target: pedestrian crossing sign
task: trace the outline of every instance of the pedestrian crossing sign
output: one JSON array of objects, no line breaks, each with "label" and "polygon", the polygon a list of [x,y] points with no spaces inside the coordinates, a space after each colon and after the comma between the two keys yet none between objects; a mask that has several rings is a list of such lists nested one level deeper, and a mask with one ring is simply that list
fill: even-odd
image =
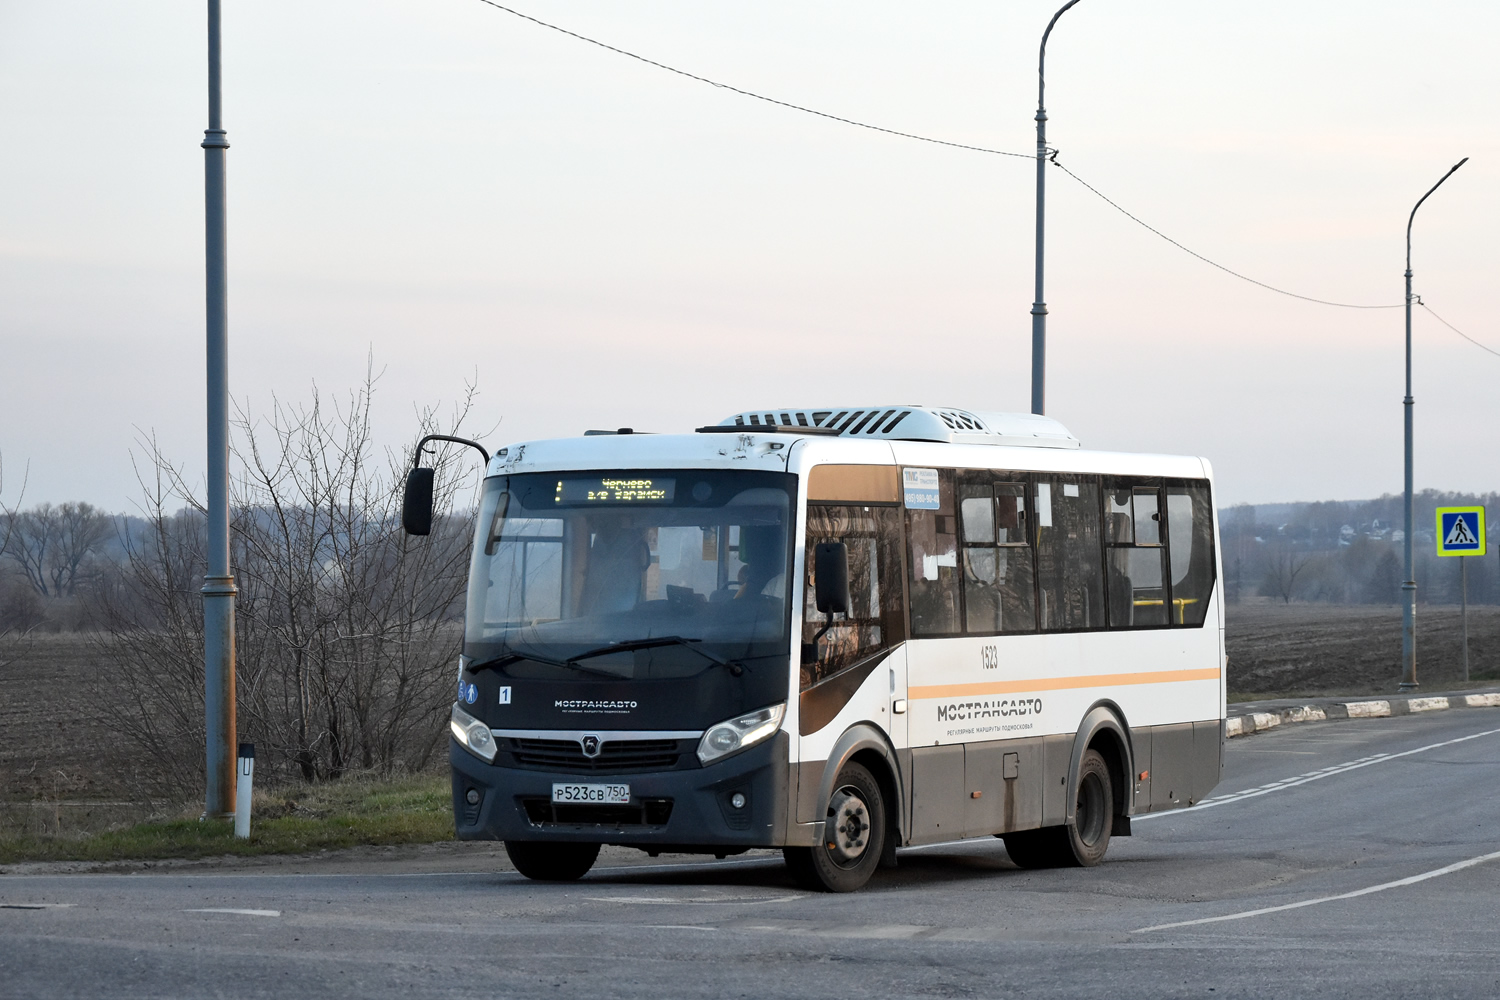
[{"label": "pedestrian crossing sign", "polygon": [[1436,510],[1437,526],[1437,556],[1482,556],[1486,554],[1485,508],[1481,506],[1441,507]]}]

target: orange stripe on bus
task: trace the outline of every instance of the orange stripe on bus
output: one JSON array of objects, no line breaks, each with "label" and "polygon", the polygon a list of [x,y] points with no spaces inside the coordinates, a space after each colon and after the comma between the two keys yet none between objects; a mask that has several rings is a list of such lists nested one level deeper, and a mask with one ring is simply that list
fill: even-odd
[{"label": "orange stripe on bus", "polygon": [[1134,673],[1091,675],[1056,678],[1039,678],[1028,680],[921,686],[908,687],[907,698],[915,700],[1060,690],[1110,686],[1167,683],[1219,679],[1220,671],[1216,668]]}]

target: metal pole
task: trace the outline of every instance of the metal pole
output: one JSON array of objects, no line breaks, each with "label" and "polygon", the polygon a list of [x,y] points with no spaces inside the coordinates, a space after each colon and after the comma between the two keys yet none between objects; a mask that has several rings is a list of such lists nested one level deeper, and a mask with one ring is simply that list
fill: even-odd
[{"label": "metal pole", "polygon": [[1418,689],[1416,670],[1415,624],[1416,585],[1414,577],[1413,496],[1413,412],[1414,400],[1412,394],[1412,308],[1411,229],[1417,209],[1450,176],[1467,161],[1467,156],[1451,168],[1414,206],[1410,215],[1406,235],[1405,305],[1405,378],[1404,419],[1404,538],[1403,627],[1402,637],[1403,677],[1398,687],[1401,691]]},{"label": "metal pole", "polygon": [[1035,119],[1037,126],[1037,151],[1035,232],[1035,281],[1034,300],[1031,311],[1032,321],[1032,373],[1031,412],[1039,415],[1044,413],[1045,378],[1046,324],[1047,310],[1044,297],[1045,168],[1048,152],[1046,141],[1046,115],[1044,103],[1045,78],[1044,71],[1046,44],[1051,31],[1060,16],[1080,1],[1071,0],[1054,14],[1042,37],[1039,56],[1039,86],[1038,107]]},{"label": "metal pole", "polygon": [[1410,221],[1408,231],[1408,264],[1405,274],[1405,393],[1403,405],[1404,423],[1404,483],[1403,500],[1404,522],[1403,547],[1403,622],[1402,641],[1403,675],[1398,690],[1413,690],[1417,689],[1415,645],[1415,616],[1416,584],[1414,580],[1413,497],[1413,436],[1412,347],[1411,325],[1412,313],[1412,273],[1409,260]]},{"label": "metal pole", "polygon": [[206,759],[205,817],[233,816],[235,805],[236,729],[234,619],[235,588],[230,568],[228,489],[227,291],[226,230],[226,151],[229,147],[221,117],[220,0],[208,0],[208,95],[209,127],[201,144],[205,152],[205,221],[207,408],[207,571],[202,592],[204,604]]},{"label": "metal pole", "polygon": [[1468,631],[1467,624],[1467,566],[1468,556],[1459,558],[1461,569],[1461,609],[1462,631],[1463,681],[1468,682],[1470,678]]}]

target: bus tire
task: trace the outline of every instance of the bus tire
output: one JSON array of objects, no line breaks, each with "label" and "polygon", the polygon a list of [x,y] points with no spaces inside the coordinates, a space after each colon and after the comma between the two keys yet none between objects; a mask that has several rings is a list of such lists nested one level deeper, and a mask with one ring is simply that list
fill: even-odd
[{"label": "bus tire", "polygon": [[1102,861],[1109,845],[1113,824],[1113,791],[1108,765],[1098,751],[1090,749],[1083,755],[1075,785],[1076,789],[1075,821],[1064,828],[1066,835],[1064,863],[1071,866],[1093,867]]},{"label": "bus tire", "polygon": [[886,831],[886,809],[878,782],[864,766],[850,761],[840,770],[827,810],[823,843],[813,847],[789,847],[782,850],[793,879],[803,888],[827,892],[852,892],[864,886],[880,863]]},{"label": "bus tire", "polygon": [[1108,767],[1101,754],[1091,748],[1082,757],[1076,783],[1075,823],[1002,835],[1008,855],[1017,866],[1030,869],[1064,867],[1093,867],[1101,862],[1108,848],[1113,825],[1113,791]]},{"label": "bus tire", "polygon": [[505,841],[504,845],[507,855],[518,872],[529,879],[541,881],[574,881],[585,875],[596,861],[601,845],[597,843],[562,843]]}]

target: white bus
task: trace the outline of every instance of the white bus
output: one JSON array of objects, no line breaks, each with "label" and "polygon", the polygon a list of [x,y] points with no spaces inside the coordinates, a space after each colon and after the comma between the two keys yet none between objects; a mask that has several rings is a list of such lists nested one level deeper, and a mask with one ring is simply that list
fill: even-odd
[{"label": "white bus", "polygon": [[[720,855],[780,847],[796,880],[810,888],[850,892],[896,860],[898,847],[998,835],[1019,866],[1096,865],[1137,814],[1193,805],[1220,781],[1225,710],[1223,613],[1209,463],[1199,458],[1086,451],[1051,418],[915,406],[775,410],[740,414],[691,434],[600,433],[503,447],[487,464],[474,546],[450,754],[457,837],[502,840],[517,869],[533,879],[573,880],[588,872],[603,844]],[[430,522],[430,470],[417,469],[408,485],[406,525],[421,534]]]}]

